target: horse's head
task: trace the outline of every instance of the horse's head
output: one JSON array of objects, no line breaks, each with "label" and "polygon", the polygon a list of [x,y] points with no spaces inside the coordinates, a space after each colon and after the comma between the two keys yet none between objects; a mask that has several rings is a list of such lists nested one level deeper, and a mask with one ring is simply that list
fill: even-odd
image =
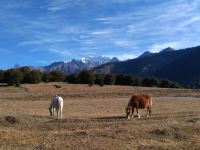
[{"label": "horse's head", "polygon": [[126,112],[126,115],[129,120],[130,118],[131,109],[132,108],[129,107],[125,108]]},{"label": "horse's head", "polygon": [[50,116],[52,116],[53,115],[51,107],[49,108]]}]

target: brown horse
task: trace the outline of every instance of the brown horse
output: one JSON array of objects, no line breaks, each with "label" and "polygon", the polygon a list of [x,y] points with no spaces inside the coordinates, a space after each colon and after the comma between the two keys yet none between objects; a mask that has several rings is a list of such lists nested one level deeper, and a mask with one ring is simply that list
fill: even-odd
[{"label": "brown horse", "polygon": [[[146,117],[150,116],[151,115],[152,99],[150,96],[146,95],[135,95],[131,97],[126,108],[126,114],[128,119],[132,118],[134,113],[134,109],[136,108],[138,118],[140,118],[139,111],[138,109],[143,109],[147,108],[147,113]],[[132,109],[132,113],[131,111]]]}]

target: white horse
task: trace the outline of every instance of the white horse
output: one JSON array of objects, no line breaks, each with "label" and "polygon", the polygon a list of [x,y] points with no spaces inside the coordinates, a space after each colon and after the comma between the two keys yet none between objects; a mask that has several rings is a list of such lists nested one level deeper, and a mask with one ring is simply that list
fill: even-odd
[{"label": "white horse", "polygon": [[56,95],[52,97],[51,103],[49,108],[50,116],[54,116],[54,112],[56,109],[57,115],[58,120],[60,118],[61,120],[62,116],[63,104],[63,98],[57,95]]}]

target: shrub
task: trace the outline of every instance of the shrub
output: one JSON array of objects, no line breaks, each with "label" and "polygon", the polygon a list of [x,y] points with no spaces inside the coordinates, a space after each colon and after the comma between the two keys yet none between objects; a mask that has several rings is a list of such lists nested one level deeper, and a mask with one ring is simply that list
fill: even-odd
[{"label": "shrub", "polygon": [[104,83],[104,75],[102,74],[96,74],[95,77],[96,77],[95,82],[95,84],[99,84],[99,85]]},{"label": "shrub", "polygon": [[4,79],[4,71],[2,70],[0,70],[0,83],[3,83]]},{"label": "shrub", "polygon": [[109,85],[111,85],[115,83],[115,76],[111,74],[107,74],[104,79],[104,84]]},{"label": "shrub", "polygon": [[143,85],[141,86],[150,87],[154,87],[158,86],[160,81],[158,81],[160,80],[155,77],[146,77],[148,78],[144,78],[141,83]]},{"label": "shrub", "polygon": [[51,71],[50,74],[50,81],[53,82],[63,82],[65,80],[66,76],[64,72],[58,71]]},{"label": "shrub", "polygon": [[79,78],[79,74],[77,73],[73,73],[75,74],[72,74],[66,77],[67,81],[67,82],[76,84],[80,82]]},{"label": "shrub", "polygon": [[81,71],[79,75],[80,83],[84,84],[88,84],[93,81],[95,81],[95,75],[91,72],[86,70],[82,70],[84,71]]},{"label": "shrub", "polygon": [[44,72],[42,75],[42,81],[46,83],[48,83],[49,82],[51,77],[49,72]]},{"label": "shrub", "polygon": [[13,85],[20,84],[21,81],[23,77],[22,73],[18,70],[20,69],[10,69],[6,71],[5,70],[4,77],[4,81],[9,85]]},{"label": "shrub", "polygon": [[36,84],[34,83],[40,83],[42,80],[42,75],[40,71],[38,70],[34,70],[30,71],[31,72],[27,75],[27,79],[25,79],[29,82],[28,83]]},{"label": "shrub", "polygon": [[115,84],[118,85],[124,85],[124,75],[122,74],[120,74],[116,76]]},{"label": "shrub", "polygon": [[19,68],[19,69],[22,74],[23,78],[21,82],[24,83],[29,83],[29,78],[28,77],[31,71],[32,70],[28,67],[27,66],[23,67]]}]

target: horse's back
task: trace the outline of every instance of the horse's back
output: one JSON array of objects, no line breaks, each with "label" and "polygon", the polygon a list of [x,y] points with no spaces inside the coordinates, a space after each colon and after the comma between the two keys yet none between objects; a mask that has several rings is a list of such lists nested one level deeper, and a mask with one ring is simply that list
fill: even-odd
[{"label": "horse's back", "polygon": [[63,108],[63,98],[62,97],[58,97],[58,101],[60,109],[62,110]]},{"label": "horse's back", "polygon": [[57,107],[58,105],[58,98],[55,96],[53,96],[52,99],[52,105],[53,107]]},{"label": "horse's back", "polygon": [[133,105],[137,106],[138,108],[143,109],[150,106],[151,104],[152,106],[152,98],[148,95],[135,95],[132,97],[133,103]]}]

